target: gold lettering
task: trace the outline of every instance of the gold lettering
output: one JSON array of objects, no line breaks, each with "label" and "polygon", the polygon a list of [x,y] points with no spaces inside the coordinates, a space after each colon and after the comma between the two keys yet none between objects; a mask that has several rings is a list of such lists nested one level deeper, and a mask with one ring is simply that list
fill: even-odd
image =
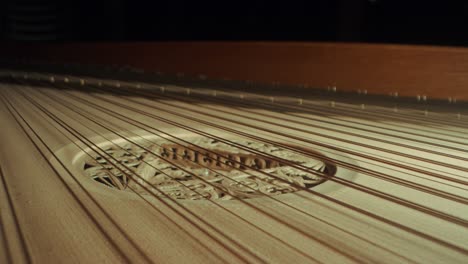
[{"label": "gold lettering", "polygon": [[211,165],[212,161],[208,153],[205,153],[199,158],[198,163],[202,166],[210,167],[209,166]]},{"label": "gold lettering", "polygon": [[226,165],[227,160],[226,158],[220,155],[218,155],[218,159],[219,167],[222,169],[227,169],[229,168],[227,164]]},{"label": "gold lettering", "polygon": [[255,167],[258,169],[265,169],[266,167],[266,161],[263,159],[259,158],[255,158],[254,161]]},{"label": "gold lettering", "polygon": [[161,157],[170,159],[182,166],[187,166],[193,168],[203,168],[203,167],[221,170],[227,170],[238,169],[242,170],[251,169],[259,169],[259,170],[284,166],[276,160],[265,159],[251,154],[235,154],[222,151],[210,150],[212,151],[201,151],[201,149],[195,147],[194,149],[183,146],[173,145],[162,145],[160,148],[160,153]]}]

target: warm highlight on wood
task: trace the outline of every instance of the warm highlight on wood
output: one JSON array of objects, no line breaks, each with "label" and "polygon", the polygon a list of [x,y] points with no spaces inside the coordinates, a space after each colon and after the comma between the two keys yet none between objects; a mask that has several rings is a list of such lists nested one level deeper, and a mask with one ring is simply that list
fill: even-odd
[{"label": "warm highlight on wood", "polygon": [[[87,66],[56,68],[57,73],[40,64],[26,69],[11,66],[0,69],[0,263],[379,263],[465,263],[468,256],[468,110],[462,96],[463,75],[451,79],[437,70],[458,66],[466,51],[458,49],[331,44],[203,43],[167,43],[163,44],[67,44],[56,46],[34,46],[43,53],[22,54],[30,58],[35,56],[72,62],[135,64],[150,69],[163,68],[168,72],[201,73],[209,77],[229,73],[231,78],[257,77],[264,81],[336,81],[337,90],[252,85],[247,82],[212,82],[231,85],[204,85],[199,78],[192,84],[137,71],[134,79],[125,79],[127,72],[120,70],[98,77],[96,66],[92,73]],[[398,87],[398,96],[370,96],[371,92],[386,92],[390,83]],[[360,92],[340,93],[341,85],[354,83]],[[421,91],[444,80],[453,80],[443,89]],[[442,97],[450,95],[450,100],[436,101],[430,91]],[[428,62],[444,57],[445,62],[436,65]],[[401,98],[405,91],[413,98]],[[455,57],[441,56],[450,53]]]},{"label": "warm highlight on wood", "polygon": [[397,93],[403,96],[426,96],[430,98],[468,100],[468,89],[466,83],[468,76],[468,48],[454,48],[419,46],[352,44],[314,43],[223,42],[168,42],[166,43],[99,43],[65,44],[3,45],[1,52],[3,56],[59,62],[73,62],[108,65],[112,64],[133,66],[147,70],[176,74],[181,73],[188,75],[205,75],[211,78],[249,80],[271,83],[276,82],[324,88],[336,86],[338,90],[355,92],[359,89],[366,90],[370,93],[381,94]]}]

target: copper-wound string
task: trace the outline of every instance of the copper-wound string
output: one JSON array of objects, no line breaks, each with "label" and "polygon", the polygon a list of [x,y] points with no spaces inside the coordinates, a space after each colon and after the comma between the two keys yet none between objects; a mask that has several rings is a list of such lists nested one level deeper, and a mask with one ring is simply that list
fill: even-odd
[{"label": "copper-wound string", "polygon": [[[342,115],[344,113],[353,113],[361,118],[365,117],[372,118],[370,117],[390,119],[398,121],[413,122],[417,122],[425,124],[429,127],[432,125],[444,125],[457,126],[461,128],[468,128],[468,125],[464,122],[452,117],[452,120],[448,121],[444,118],[439,118],[432,115],[426,116],[422,115],[410,114],[416,110],[406,107],[399,107],[400,110],[405,111],[405,113],[391,111],[392,107],[386,107],[387,111],[378,110],[374,105],[371,111],[362,110],[358,108],[358,101],[346,102],[345,97],[335,96],[326,96],[322,97],[318,96],[314,96],[313,99],[325,102],[335,101],[337,102],[330,111],[338,112]],[[225,93],[230,94],[244,94],[243,99],[247,97],[261,97],[263,95],[243,91],[234,89],[225,90]],[[308,104],[302,104],[302,108],[315,107],[323,107],[323,103],[315,103],[311,102]],[[458,130],[453,130],[446,128],[441,128],[448,131],[457,132],[461,132]],[[272,97],[268,95],[263,97]]]},{"label": "copper-wound string", "polygon": [[[403,147],[426,152],[464,161],[468,161],[468,158],[465,158],[458,156],[438,151],[412,146],[394,141],[386,140],[380,138],[368,136],[342,130],[335,129],[317,124],[317,122],[328,124],[337,125],[347,128],[354,128],[354,127],[327,121],[315,119],[312,117],[307,118],[308,121],[318,121],[313,123],[302,121],[294,121],[289,118],[283,118],[276,115],[262,113],[258,113],[254,111],[243,108],[242,112],[258,115],[260,115],[276,119],[310,127],[324,129],[340,133],[372,140]],[[462,149],[426,141],[411,139],[400,136],[391,135],[387,133],[379,132],[373,132],[373,131],[360,128],[359,130],[376,134],[395,137],[399,139],[410,140],[414,142],[423,143],[427,145],[435,146],[464,152],[468,151],[468,149]],[[238,116],[246,117],[246,115],[242,114],[238,110],[235,114],[231,109],[223,110],[205,105],[203,107],[211,110]],[[242,102],[236,103],[223,102],[223,104],[233,106],[232,109],[239,110],[238,107],[246,106]],[[183,98],[183,101],[192,102],[201,102],[198,100],[192,100],[189,98]]]},{"label": "copper-wound string", "polygon": [[[428,171],[422,171],[422,172],[427,174],[428,173],[430,174],[428,175],[433,175],[437,177],[441,177],[445,179],[445,180],[456,181],[458,181],[451,178],[447,177],[446,177],[436,174],[433,173]],[[459,183],[463,183],[463,181],[459,181],[457,182]],[[408,166],[407,166],[403,166],[401,167],[408,168]],[[386,161],[384,162],[388,163],[390,162]],[[357,153],[358,155],[360,154],[358,153]],[[369,156],[366,157],[369,158]],[[421,170],[418,171],[421,172]],[[204,122],[203,120],[202,122]],[[374,159],[376,159],[375,157]],[[390,164],[392,164],[391,162]]]},{"label": "copper-wound string", "polygon": [[[300,212],[321,222],[331,226],[341,231],[354,236],[363,241],[390,252],[391,253],[399,256],[406,259],[406,258],[391,250],[380,246],[375,243],[356,234],[350,233],[350,232],[330,223],[320,219],[296,207],[292,206],[265,194],[260,192],[261,195],[273,200],[287,207],[291,208]],[[159,158],[164,159],[164,158],[148,149],[131,140],[130,140],[119,134],[116,134],[120,137],[125,139],[129,142],[138,146],[146,150],[151,153],[155,156]],[[82,116],[95,123],[99,125],[101,123],[98,123],[89,118],[90,115],[97,116],[85,110],[86,116],[82,114]],[[232,180],[254,191],[257,191],[251,187],[231,179]],[[207,182],[197,175],[195,176],[213,187],[220,188]],[[76,112],[73,108],[66,106],[68,105],[63,104],[63,106],[69,108],[71,111]],[[124,131],[123,127],[118,127],[117,125],[113,125],[117,127],[119,131]],[[214,172],[210,167],[202,166],[206,169]],[[102,117],[98,122],[107,122]],[[173,166],[177,166],[179,169],[183,169],[176,164],[172,164]],[[118,145],[114,143],[114,145],[124,150],[123,148]],[[103,136],[102,137],[112,143],[113,142]],[[178,155],[181,157],[183,156],[174,152],[174,155]],[[220,174],[224,177],[230,179],[228,176]],[[66,103],[72,106],[74,105],[69,102]],[[54,102],[60,103],[59,99]],[[55,97],[49,93],[48,96]],[[157,143],[150,141],[150,142],[157,145]],[[115,131],[110,129],[109,129],[110,132]],[[227,212],[232,214],[231,210]],[[142,140],[145,138],[140,136]],[[162,170],[161,173],[166,174]],[[223,207],[224,211],[227,209]],[[252,223],[246,222],[250,225]],[[237,169],[234,166],[233,169]],[[183,185],[183,182],[179,182]],[[146,163],[151,166],[153,165]],[[211,202],[215,201],[209,200]],[[234,215],[238,217],[238,215]],[[249,174],[248,172],[245,173]]]},{"label": "copper-wound string", "polygon": [[[4,102],[8,105],[7,109],[13,117],[34,146],[38,152],[49,165],[49,166],[54,172],[54,173],[70,194],[78,204],[93,222],[98,229],[101,233],[109,242],[119,255],[128,262],[131,260],[128,257],[116,243],[106,231],[103,226],[84,204],[77,195],[70,187],[65,181],[55,167],[50,162],[39,146],[36,142],[27,131],[26,126],[29,130],[54,157],[60,164],[61,162],[42,139],[23,117],[15,108],[3,94],[0,94]],[[83,191],[90,199],[94,203],[100,208],[101,208],[88,192],[79,182],[67,168],[64,164],[62,164],[63,168],[69,173],[78,185]],[[109,220],[113,223],[113,219],[108,215]],[[151,263],[148,258],[147,262]],[[24,123],[26,127],[22,125]],[[128,240],[131,242],[133,240]]]},{"label": "copper-wound string", "polygon": [[[446,183],[441,182],[433,180],[434,179],[427,179],[425,180],[434,181],[444,185],[453,186],[451,187],[462,189],[462,188],[456,186],[450,185]],[[421,178],[423,177],[413,175],[414,177],[418,177]],[[210,108],[208,107],[204,105],[204,108]],[[170,98],[172,98],[171,96]]]},{"label": "copper-wound string", "polygon": [[[254,254],[248,249],[231,238],[227,237],[217,228],[213,225],[207,222],[203,219],[187,209],[186,207],[175,201],[177,205],[181,207],[190,214],[195,217],[200,221],[214,229],[218,233],[225,236],[230,242],[243,249],[247,253],[253,257],[260,262],[265,262]],[[248,261],[244,257],[240,255],[232,249],[228,247],[226,247],[230,252],[243,261]],[[119,170],[120,172],[133,179],[132,175],[129,175],[127,172],[116,166],[115,168]],[[96,148],[100,148],[96,145],[92,146],[84,141],[80,141],[84,144],[91,149]],[[49,112],[42,107],[36,104],[32,101],[29,101],[33,104],[45,113]],[[22,94],[28,101],[31,99],[23,93]],[[165,200],[159,199],[161,201],[166,205],[169,205]],[[73,135],[67,127],[61,126],[64,128]],[[110,162],[103,154],[103,158]],[[218,240],[217,242],[222,245],[225,245]],[[134,174],[134,172],[129,169],[130,173]],[[161,191],[162,196],[166,194]],[[165,198],[170,198],[167,194]],[[153,193],[154,198],[160,198],[155,196]],[[151,192],[151,190],[147,189],[145,190]],[[210,237],[216,239],[213,235]],[[119,163],[116,159],[114,162]],[[103,149],[100,150],[105,153]],[[156,190],[160,191],[159,189],[155,188]],[[120,164],[124,166],[121,162]],[[137,184],[139,182],[135,181]],[[145,188],[143,185],[141,187]],[[85,139],[85,137],[81,137]],[[112,156],[109,157],[113,158]]]},{"label": "copper-wound string", "polygon": [[[230,211],[226,211],[229,213],[239,218],[244,222],[257,228],[267,235],[271,237],[280,242],[285,243],[284,241],[261,229],[257,226],[251,223]],[[134,142],[128,139],[120,134],[117,134],[118,136],[139,147],[147,151],[157,157],[161,159],[165,159],[165,158],[153,152],[149,149]],[[118,145],[114,143],[109,139],[89,127],[84,126],[91,130],[101,137],[105,139],[112,144],[132,155],[134,154],[125,150],[125,149]],[[287,244],[288,247],[309,258],[313,258],[310,255],[297,249],[292,247],[291,245]],[[157,170],[161,173],[173,179],[174,180],[178,180],[162,171],[150,164],[143,160],[143,162]],[[190,189],[190,187],[186,185],[182,182],[178,182],[189,190],[200,195],[202,194],[194,190]],[[105,151],[98,146],[91,142],[88,144],[92,144],[93,148],[99,148],[105,155]],[[128,170],[130,170],[130,168],[118,161],[114,161],[117,162]],[[218,206],[222,207],[222,209],[227,210],[227,209],[223,207],[211,200],[207,201],[214,203]],[[182,170],[184,170],[183,168],[178,166],[177,164],[171,163],[171,165],[175,166]],[[85,138],[81,135],[79,139],[82,143]],[[157,198],[158,200],[162,199],[152,193],[153,197]],[[176,202],[177,201],[169,196],[165,197],[168,198]],[[139,175],[137,176],[148,184],[150,184],[143,179]],[[200,176],[193,174],[195,176],[203,180]],[[99,121],[101,122],[105,122],[105,118]],[[62,125],[67,122],[61,121]],[[91,121],[91,119],[83,115],[86,118]],[[220,188],[216,186],[212,185],[214,188]],[[114,131],[108,128],[106,128],[112,132]],[[55,97],[49,94],[48,94],[48,96]],[[145,187],[147,191],[151,191]],[[205,183],[210,184],[210,183],[205,181]],[[101,152],[97,154],[102,155]],[[60,101],[54,101],[57,103]],[[71,107],[70,110],[74,110]],[[327,244],[325,243],[321,241],[321,243]],[[167,162],[170,163],[169,159]],[[92,114],[88,112],[87,114]],[[113,158],[110,155],[108,156]],[[77,133],[79,132],[74,131]],[[267,196],[270,198],[272,197]],[[65,106],[67,105],[62,105]],[[100,123],[95,123],[98,124]]]},{"label": "copper-wound string", "polygon": [[[137,103],[145,105],[149,107],[156,108],[159,110],[168,112],[167,110],[160,108],[158,108],[154,106],[150,105],[140,102]],[[208,113],[203,113],[203,114],[207,115],[211,115]],[[229,120],[229,121],[233,122],[237,122],[234,120]],[[130,100],[134,102],[136,101],[126,98],[128,100]],[[174,112],[172,111],[169,113],[174,114]],[[176,115],[178,115],[177,112]],[[220,118],[222,117],[217,117]],[[244,125],[246,124],[241,124]],[[160,101],[159,103],[161,103]],[[192,108],[191,110],[193,110]]]},{"label": "copper-wound string", "polygon": [[[331,248],[346,257],[356,260],[354,256],[352,256],[324,240],[312,235],[305,233],[300,229],[277,217],[260,208],[249,203],[244,200],[234,197],[235,199],[248,206],[275,220],[300,233],[311,239],[315,240]],[[176,166],[180,169],[195,176],[213,187],[218,188],[218,187],[209,182],[208,182],[201,177],[192,173],[177,165],[172,163],[172,162],[157,154],[153,153],[155,155],[169,163],[170,163],[174,166]],[[152,151],[148,149],[128,139],[126,139],[130,142],[137,145],[142,148],[150,152]],[[120,138],[125,138],[124,136],[114,131]],[[342,232],[346,230],[341,229]],[[246,184],[245,187],[249,187]],[[282,203],[287,206],[289,205]],[[352,235],[354,234],[347,232]],[[373,243],[370,240],[369,242]],[[305,213],[304,211],[301,212]],[[98,124],[100,123],[95,123]]]},{"label": "copper-wound string", "polygon": [[[429,211],[431,211],[430,208]],[[448,216],[449,218],[451,217],[449,216]],[[333,178],[332,180],[334,180]],[[350,186],[349,184],[348,186]],[[432,211],[433,211],[433,210],[432,209]]]},{"label": "copper-wound string", "polygon": [[[199,229],[209,237],[213,238],[211,234],[207,232],[201,227],[196,223],[186,216],[182,214],[173,207],[158,196],[154,195],[146,186],[143,186],[137,182],[135,182],[147,191],[151,193],[153,197],[157,199],[165,205],[169,207],[174,212],[189,222],[195,227]],[[82,143],[87,146],[93,151],[97,154],[101,156],[106,155],[106,151],[96,145],[90,145],[83,141],[83,138],[86,139],[85,137],[73,133],[68,130],[69,133],[76,138]],[[68,139],[76,146],[86,153],[86,155],[92,157],[89,153],[76,143],[76,141],[72,139],[67,135],[63,132],[58,129],[50,120],[45,118],[49,123],[53,126],[63,135]],[[153,205],[145,199],[139,193],[134,191],[130,186],[126,186],[142,198],[148,203],[162,215],[169,220],[175,224],[180,227],[180,225],[175,221],[170,218],[166,215],[159,209]],[[47,113],[43,112],[47,116],[54,121],[61,127],[66,129],[64,125],[67,122],[57,120],[59,119],[55,116],[48,116],[52,113]],[[167,195],[168,199],[176,203],[178,202]],[[221,245],[224,246],[220,241],[215,239],[216,242]],[[209,248],[203,244],[201,244],[204,248]],[[189,235],[192,236],[189,232],[185,232]],[[96,149],[100,149],[99,153]],[[109,174],[113,174],[110,170]],[[41,107],[40,109],[42,112],[43,110]],[[107,161],[109,160],[105,157],[104,157]],[[123,165],[122,162],[118,164]],[[128,171],[131,169],[127,167]],[[198,240],[197,237],[193,239]],[[206,249],[210,251],[212,249]],[[102,164],[99,165],[103,166]],[[112,176],[116,177],[115,175]]]},{"label": "copper-wound string", "polygon": [[[347,121],[349,120],[344,120],[339,116],[347,116],[357,118],[353,122],[357,124],[364,124],[363,121],[368,119],[372,121],[379,120],[390,120],[393,111],[377,116],[374,116],[374,111],[368,111],[355,113],[354,108],[346,107],[347,106],[339,107],[335,106],[331,107],[327,104],[314,103],[309,101],[303,100],[301,105],[283,103],[279,100],[272,103],[266,100],[254,100],[259,95],[246,93],[252,96],[246,96],[241,99],[233,96],[217,96],[215,97],[204,94],[197,95],[197,93],[192,93],[190,97],[198,97],[205,101],[221,100],[224,101],[233,101],[239,103],[245,103],[249,102],[257,107],[262,106],[268,106],[277,110],[285,107],[297,110],[302,113],[319,113],[319,115],[324,115],[331,119],[338,120]],[[446,130],[446,128],[435,122],[438,131],[430,130],[422,128],[418,128],[418,131],[411,131],[415,128],[405,125],[408,121],[401,122],[401,120],[393,119],[397,122],[392,123],[392,127],[388,126],[383,127],[378,125],[373,122],[372,127],[381,128],[388,130],[407,134],[423,136],[425,137],[433,133],[457,138],[466,140],[468,137],[463,137],[461,131],[455,131],[458,135],[444,133],[438,130]],[[232,90],[229,94],[239,94],[244,92]],[[160,95],[166,97],[174,96],[167,93],[159,94]],[[406,130],[399,130],[395,127],[408,128],[412,130]],[[432,120],[432,116],[430,117],[425,117],[424,120]],[[330,98],[325,98],[324,101],[329,102]],[[419,131],[424,132],[424,134],[416,133]],[[415,120],[411,120],[409,123],[414,123]],[[140,92],[142,90],[134,91],[134,93]],[[431,126],[425,126],[428,128],[434,128]],[[453,122],[457,122],[456,118]],[[123,85],[121,89],[125,88]],[[454,125],[451,122],[450,125]]]},{"label": "copper-wound string", "polygon": [[[467,168],[462,167],[449,164],[426,159],[416,156],[389,150],[389,149],[382,148],[375,146],[335,137],[330,136],[315,132],[311,130],[306,130],[295,127],[283,125],[280,123],[273,123],[264,119],[256,118],[249,116],[248,119],[266,123],[282,127],[287,129],[294,130],[316,135],[323,137],[332,139],[368,148],[373,149],[380,151],[398,155],[413,159],[431,163],[459,170],[468,172]],[[213,114],[201,111],[194,109],[187,109],[190,111],[195,112],[215,118],[224,120],[230,122],[235,122],[235,119],[230,119]],[[140,102],[142,104],[149,107],[155,108],[159,110],[169,112],[174,115],[173,111],[164,110],[158,107]],[[238,113],[231,113],[231,115],[247,118],[242,114]],[[412,149],[424,151],[431,153],[431,150],[418,149],[414,147],[409,147]],[[164,105],[172,105],[172,104],[165,102],[157,102]],[[213,109],[220,112],[226,113],[228,112],[220,109]],[[362,137],[363,138],[367,138],[366,136],[354,134],[354,136]],[[378,139],[373,138],[373,139],[382,142],[386,142],[384,140]],[[351,135],[351,133],[347,132],[340,132],[346,134]],[[180,101],[181,101],[180,97],[174,97]],[[146,96],[152,96],[149,94],[145,93]],[[204,107],[210,109],[209,105]],[[131,99],[132,102],[136,102],[135,100]],[[461,156],[457,158],[462,159]],[[161,98],[156,96],[152,97]],[[314,127],[314,126],[315,125],[308,125]],[[244,122],[242,125],[246,125]],[[398,146],[398,143],[394,144]],[[440,155],[442,154],[436,153]]]}]

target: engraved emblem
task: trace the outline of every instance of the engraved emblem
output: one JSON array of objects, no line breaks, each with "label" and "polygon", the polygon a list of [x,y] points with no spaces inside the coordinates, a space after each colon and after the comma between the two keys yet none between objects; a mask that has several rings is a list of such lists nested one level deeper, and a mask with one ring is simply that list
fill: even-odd
[{"label": "engraved emblem", "polygon": [[[230,140],[253,151],[246,150],[211,139],[202,138],[190,140],[190,144],[177,144],[163,140],[158,140],[153,143],[139,144],[142,148],[135,145],[115,145],[105,148],[105,155],[85,159],[83,168],[86,175],[94,180],[107,186],[116,189],[179,199],[199,200],[204,199],[220,199],[224,200],[253,198],[268,195],[276,195],[298,191],[302,188],[310,188],[327,180],[319,175],[333,176],[333,166],[319,159],[315,159],[290,150],[283,149],[272,145],[240,140]],[[300,165],[316,173],[311,173],[284,163],[284,160]]]}]

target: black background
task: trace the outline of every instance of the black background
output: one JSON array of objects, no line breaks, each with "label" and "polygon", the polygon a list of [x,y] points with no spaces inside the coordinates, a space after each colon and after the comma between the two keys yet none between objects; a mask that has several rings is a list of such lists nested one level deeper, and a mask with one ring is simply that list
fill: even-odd
[{"label": "black background", "polygon": [[[229,40],[240,41],[245,40],[288,41],[339,41],[362,42],[468,46],[468,1],[442,1],[356,0],[267,1],[265,0],[239,1],[152,0],[62,0],[32,0],[20,1],[10,0],[1,4],[1,39],[6,40],[108,41],[158,41],[181,40]],[[16,6],[41,6],[54,5],[53,11],[35,11],[19,9]],[[40,12],[51,12],[55,18],[48,20],[38,19]],[[43,24],[53,25],[53,29],[40,29]],[[32,18],[24,21],[24,16]],[[23,18],[18,20],[18,14]]]}]

